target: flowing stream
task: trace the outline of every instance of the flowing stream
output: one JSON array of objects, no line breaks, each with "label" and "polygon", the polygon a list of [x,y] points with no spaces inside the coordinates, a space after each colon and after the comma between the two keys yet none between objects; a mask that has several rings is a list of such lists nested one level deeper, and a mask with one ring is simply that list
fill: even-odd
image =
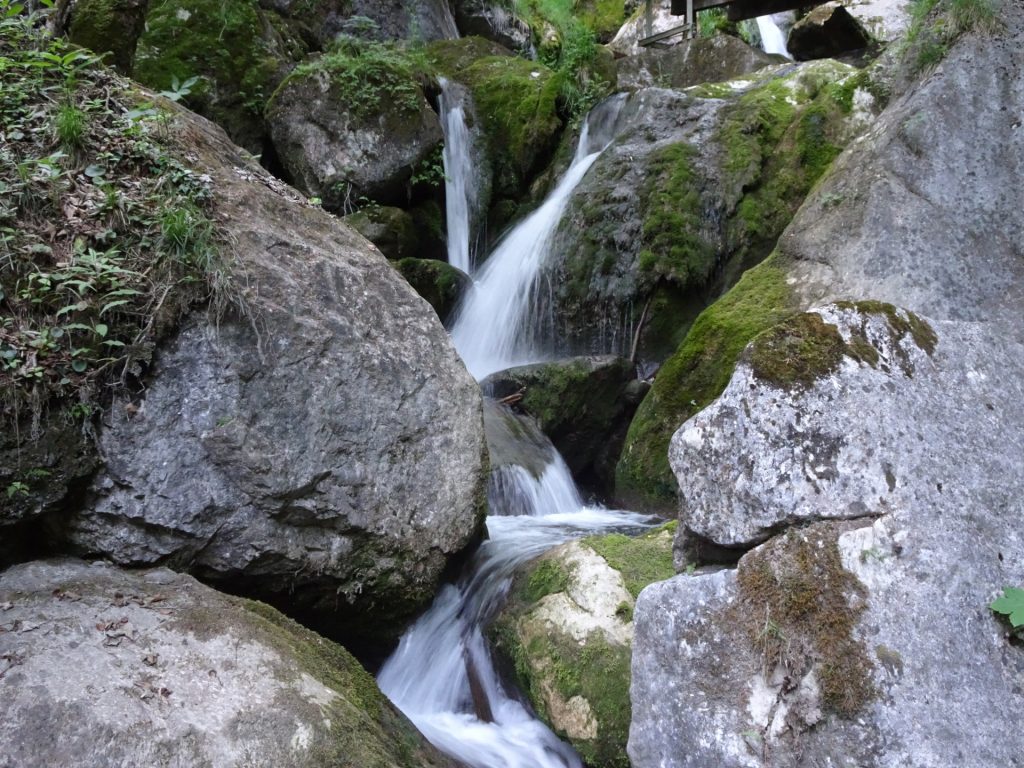
[{"label": "flowing stream", "polygon": [[[433,744],[470,768],[583,768],[579,756],[538,719],[520,695],[499,676],[483,632],[503,603],[517,567],[564,541],[597,533],[637,530],[652,524],[648,516],[585,505],[562,457],[544,436],[542,444],[524,442],[518,449],[532,452],[542,471],[512,464],[503,466],[493,474],[489,492],[488,539],[481,545],[457,582],[442,588],[431,608],[406,632],[394,654],[384,664],[377,679],[381,689]],[[453,332],[456,345],[471,371],[479,378],[537,352],[521,336],[529,324],[530,294],[569,196],[614,135],[614,125],[624,98],[615,98],[594,109],[584,126],[576,156],[562,179],[541,206],[508,234],[485,265]]]},{"label": "flowing stream", "polygon": [[756,21],[761,39],[763,50],[769,54],[779,54],[791,59],[793,58],[787,50],[785,37],[781,29],[771,15],[757,17]]}]

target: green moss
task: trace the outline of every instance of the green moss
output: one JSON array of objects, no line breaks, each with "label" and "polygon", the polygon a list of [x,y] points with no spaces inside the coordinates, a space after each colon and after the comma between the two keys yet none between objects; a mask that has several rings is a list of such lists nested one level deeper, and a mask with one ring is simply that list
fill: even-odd
[{"label": "green moss", "polygon": [[583,543],[605,559],[609,566],[620,572],[628,591],[636,598],[644,587],[652,583],[665,580],[675,575],[673,563],[673,540],[678,524],[676,520],[649,532],[635,537],[618,534],[591,537],[584,539]]},{"label": "green moss", "polygon": [[256,0],[157,0],[149,9],[146,19],[146,29],[139,40],[134,75],[137,80],[158,90],[170,90],[173,79],[182,82],[196,75],[200,80],[187,99],[187,105],[218,123],[237,141],[257,151],[261,150],[262,116],[266,101],[275,84],[281,61],[270,48],[265,35],[265,20]]},{"label": "green moss", "polygon": [[616,495],[653,508],[673,508],[677,490],[676,481],[668,463],[668,444],[673,433],[684,421],[707,405],[722,392],[730,379],[737,359],[752,338],[794,313],[791,296],[785,280],[785,269],[779,257],[772,257],[746,273],[729,292],[699,315],[679,349],[665,362],[631,423],[623,452],[616,470]]},{"label": "green moss", "polygon": [[607,42],[617,33],[625,21],[625,3],[621,0],[576,0],[574,4],[575,13],[580,22],[587,28],[594,33],[598,40]]},{"label": "green moss", "polygon": [[798,387],[809,387],[820,378],[837,370],[844,356],[847,346],[836,326],[825,322],[817,313],[804,313],[789,319],[762,333],[753,340],[748,355],[753,374],[758,378],[776,387],[787,389]]},{"label": "green moss", "polygon": [[527,605],[535,604],[547,595],[565,591],[568,587],[571,576],[570,572],[559,561],[552,559],[542,559],[530,572],[522,586],[520,597]]},{"label": "green moss", "polygon": [[650,287],[664,279],[684,291],[704,286],[716,262],[716,249],[701,236],[704,220],[700,181],[691,163],[696,150],[688,144],[673,144],[655,151],[648,160],[648,173],[641,195],[644,205],[639,270]]},{"label": "green moss", "polygon": [[591,633],[582,646],[570,637],[538,631],[528,622],[502,619],[492,633],[496,650],[505,658],[511,661],[518,683],[543,720],[551,724],[548,702],[552,692],[564,701],[579,696],[586,700],[598,725],[598,733],[595,739],[572,738],[563,731],[558,734],[572,743],[590,768],[630,768],[626,750],[631,712],[629,694],[630,676],[630,651],[628,647],[609,643],[601,632]]},{"label": "green moss", "polygon": [[312,77],[327,75],[345,103],[350,114],[359,119],[370,119],[382,110],[382,105],[411,117],[419,116],[424,99],[421,83],[429,68],[429,63],[421,50],[390,43],[375,43],[346,39],[322,56],[306,62],[297,67],[292,77]]},{"label": "green moss", "polygon": [[749,641],[761,658],[766,676],[778,665],[783,665],[794,679],[798,679],[816,667],[824,709],[843,717],[855,717],[876,694],[872,679],[872,663],[865,649],[854,636],[857,624],[866,607],[864,588],[854,576],[843,568],[837,544],[838,531],[830,523],[799,530],[791,530],[747,554],[740,562],[738,570],[739,600],[732,620],[743,626]]},{"label": "green moss", "polygon": [[429,259],[405,258],[398,261],[395,266],[412,287],[432,306],[440,319],[444,322],[451,316],[461,297],[463,290],[469,286],[469,279],[461,272],[444,262]]}]

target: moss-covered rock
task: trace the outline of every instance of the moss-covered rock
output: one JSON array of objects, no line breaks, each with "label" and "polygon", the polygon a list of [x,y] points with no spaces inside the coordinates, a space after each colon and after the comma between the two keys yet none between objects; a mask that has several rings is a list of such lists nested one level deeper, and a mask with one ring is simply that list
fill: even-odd
[{"label": "moss-covered rock", "polygon": [[305,193],[321,198],[326,209],[347,211],[369,200],[388,205],[408,201],[414,187],[423,179],[442,179],[440,148],[443,137],[438,117],[427,102],[422,85],[425,63],[410,51],[394,45],[348,43],[299,67],[282,83],[268,104],[266,117],[274,148],[290,180]]},{"label": "moss-covered rock", "polygon": [[557,109],[561,84],[553,71],[541,63],[505,55],[477,57],[478,53],[489,49],[493,44],[473,37],[458,41],[449,41],[431,46],[429,56],[441,73],[460,82],[469,88],[489,144],[494,183],[494,197],[518,198],[526,189],[532,177],[551,156],[563,125]]},{"label": "moss-covered rock", "polygon": [[573,9],[576,16],[584,25],[592,31],[600,42],[607,42],[611,40],[622,26],[626,18],[625,8],[626,4],[623,0],[575,0]]},{"label": "moss-covered rock", "polygon": [[589,538],[561,546],[534,561],[518,576],[509,601],[491,631],[498,650],[508,660],[534,708],[549,725],[577,749],[587,765],[596,768],[629,768],[626,750],[631,711],[629,697],[633,607],[640,590],[647,584],[674,576],[672,565],[672,538],[676,523],[672,523],[635,538],[617,534]]},{"label": "moss-covered rock", "polygon": [[434,309],[443,323],[450,319],[462,296],[471,284],[470,278],[460,270],[444,262],[431,259],[403,258],[394,265],[409,283]]},{"label": "moss-covered rock", "polygon": [[633,367],[628,360],[612,356],[572,358],[568,360],[515,367],[492,375],[482,383],[485,393],[499,399],[518,394],[523,396],[515,407],[531,414],[565,459],[578,482],[602,492],[610,490],[613,479],[614,466],[627,426],[638,402],[628,384],[635,378]]},{"label": "moss-covered rock", "polygon": [[418,240],[415,222],[409,213],[399,208],[386,206],[369,206],[345,217],[344,221],[377,246],[388,259],[396,260],[417,255]]},{"label": "moss-covered rock", "polygon": [[71,42],[99,53],[108,55],[105,60],[123,74],[131,74],[133,67],[137,42],[144,28],[148,0],[66,0],[59,8],[58,14],[67,37]]},{"label": "moss-covered rock", "polygon": [[773,257],[747,272],[732,289],[697,318],[679,349],[665,362],[631,423],[624,448],[616,470],[616,496],[631,503],[674,511],[677,485],[668,463],[668,447],[672,434],[685,420],[715,399],[729,382],[735,363],[752,338],[794,313],[784,267],[777,257]]},{"label": "moss-covered rock", "polygon": [[305,51],[304,45],[287,34],[286,28],[271,22],[272,14],[261,10],[257,0],[152,0],[147,14],[145,31],[139,39],[133,76],[142,83],[158,90],[170,90],[173,81],[184,82],[192,77],[200,78],[186,99],[188,106],[222,126],[237,143],[256,153],[262,152],[264,135],[262,116],[267,100],[290,66],[291,56]]}]

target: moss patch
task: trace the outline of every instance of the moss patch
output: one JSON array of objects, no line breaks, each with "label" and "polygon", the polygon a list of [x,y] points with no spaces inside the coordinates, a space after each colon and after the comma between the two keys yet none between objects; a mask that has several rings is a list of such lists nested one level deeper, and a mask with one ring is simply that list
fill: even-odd
[{"label": "moss patch", "polygon": [[668,445],[674,431],[685,421],[720,395],[731,377],[736,361],[752,338],[794,313],[791,294],[785,283],[785,269],[780,257],[774,256],[744,274],[730,291],[698,316],[681,346],[664,364],[631,423],[623,452],[616,470],[616,495],[650,507],[673,509],[678,486],[668,463]]},{"label": "moss patch", "polygon": [[451,41],[429,47],[428,56],[441,73],[466,85],[470,90],[488,142],[496,194],[515,198],[525,190],[530,180],[553,151],[563,124],[557,108],[560,85],[554,73],[541,63],[508,56],[487,56],[476,60],[466,68],[455,69],[455,65],[460,61],[460,43],[474,51],[481,45],[470,38],[469,42]]},{"label": "moss patch", "polygon": [[627,588],[635,599],[643,588],[650,584],[670,578],[675,575],[673,563],[673,539],[679,522],[673,521],[650,532],[634,537],[618,534],[591,537],[584,539],[582,543],[604,558],[610,567],[620,572]]},{"label": "moss patch", "polygon": [[700,181],[691,162],[696,150],[687,144],[673,144],[655,151],[648,160],[648,173],[641,195],[643,206],[642,242],[638,268],[644,280],[651,288],[659,281],[667,281],[684,291],[704,286],[715,264],[717,256],[716,249],[701,236],[704,220]]},{"label": "moss patch", "polygon": [[808,388],[817,380],[837,370],[848,347],[835,325],[826,322],[816,313],[804,313],[796,316],[762,333],[753,340],[747,358],[756,377],[776,387],[785,389]]},{"label": "moss patch", "polygon": [[136,0],[80,0],[73,5],[71,20],[67,30],[68,38],[76,44],[102,54],[109,54],[109,62],[125,75],[132,73],[136,45],[144,26],[144,5]]},{"label": "moss patch", "polygon": [[188,106],[221,125],[235,141],[254,151],[262,149],[262,116],[266,101],[276,84],[284,59],[272,49],[270,27],[256,0],[157,0],[150,6],[146,19],[146,29],[139,40],[134,73],[137,80],[158,90],[170,90],[173,80],[183,82],[194,76],[201,78],[186,101]]},{"label": "moss patch", "polygon": [[[550,723],[549,703],[554,695],[564,702],[576,696],[586,700],[598,725],[597,737],[593,739],[569,739],[586,764],[594,768],[629,768],[630,763],[625,751],[631,716],[629,693],[630,679],[630,648],[608,643],[600,632],[590,635],[582,647],[569,637],[554,636],[505,619],[497,624],[493,633],[496,649],[512,662],[517,681],[544,720]],[[561,732],[560,737],[568,738],[567,733]]]},{"label": "moss patch", "polygon": [[767,676],[777,666],[782,664],[796,680],[816,668],[821,691],[823,709],[843,717],[855,717],[876,694],[872,678],[872,663],[866,650],[854,636],[855,628],[866,607],[864,588],[854,576],[843,568],[837,544],[839,532],[833,524],[820,524],[801,530],[791,530],[749,553],[740,562],[738,572],[740,596],[733,619],[744,627],[749,642],[760,655]]}]

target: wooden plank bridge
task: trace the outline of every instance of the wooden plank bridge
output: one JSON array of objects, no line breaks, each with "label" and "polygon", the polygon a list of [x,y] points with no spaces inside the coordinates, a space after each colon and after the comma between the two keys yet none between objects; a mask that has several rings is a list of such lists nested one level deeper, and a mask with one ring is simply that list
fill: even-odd
[{"label": "wooden plank bridge", "polygon": [[735,22],[775,13],[820,5],[829,0],[671,0],[671,15],[686,17],[683,24],[658,33],[652,33],[654,0],[646,0],[645,17],[647,36],[639,40],[639,45],[645,47],[666,45],[671,38],[679,36],[692,37],[696,29],[695,20],[698,12],[721,7],[726,11],[728,20]]}]

